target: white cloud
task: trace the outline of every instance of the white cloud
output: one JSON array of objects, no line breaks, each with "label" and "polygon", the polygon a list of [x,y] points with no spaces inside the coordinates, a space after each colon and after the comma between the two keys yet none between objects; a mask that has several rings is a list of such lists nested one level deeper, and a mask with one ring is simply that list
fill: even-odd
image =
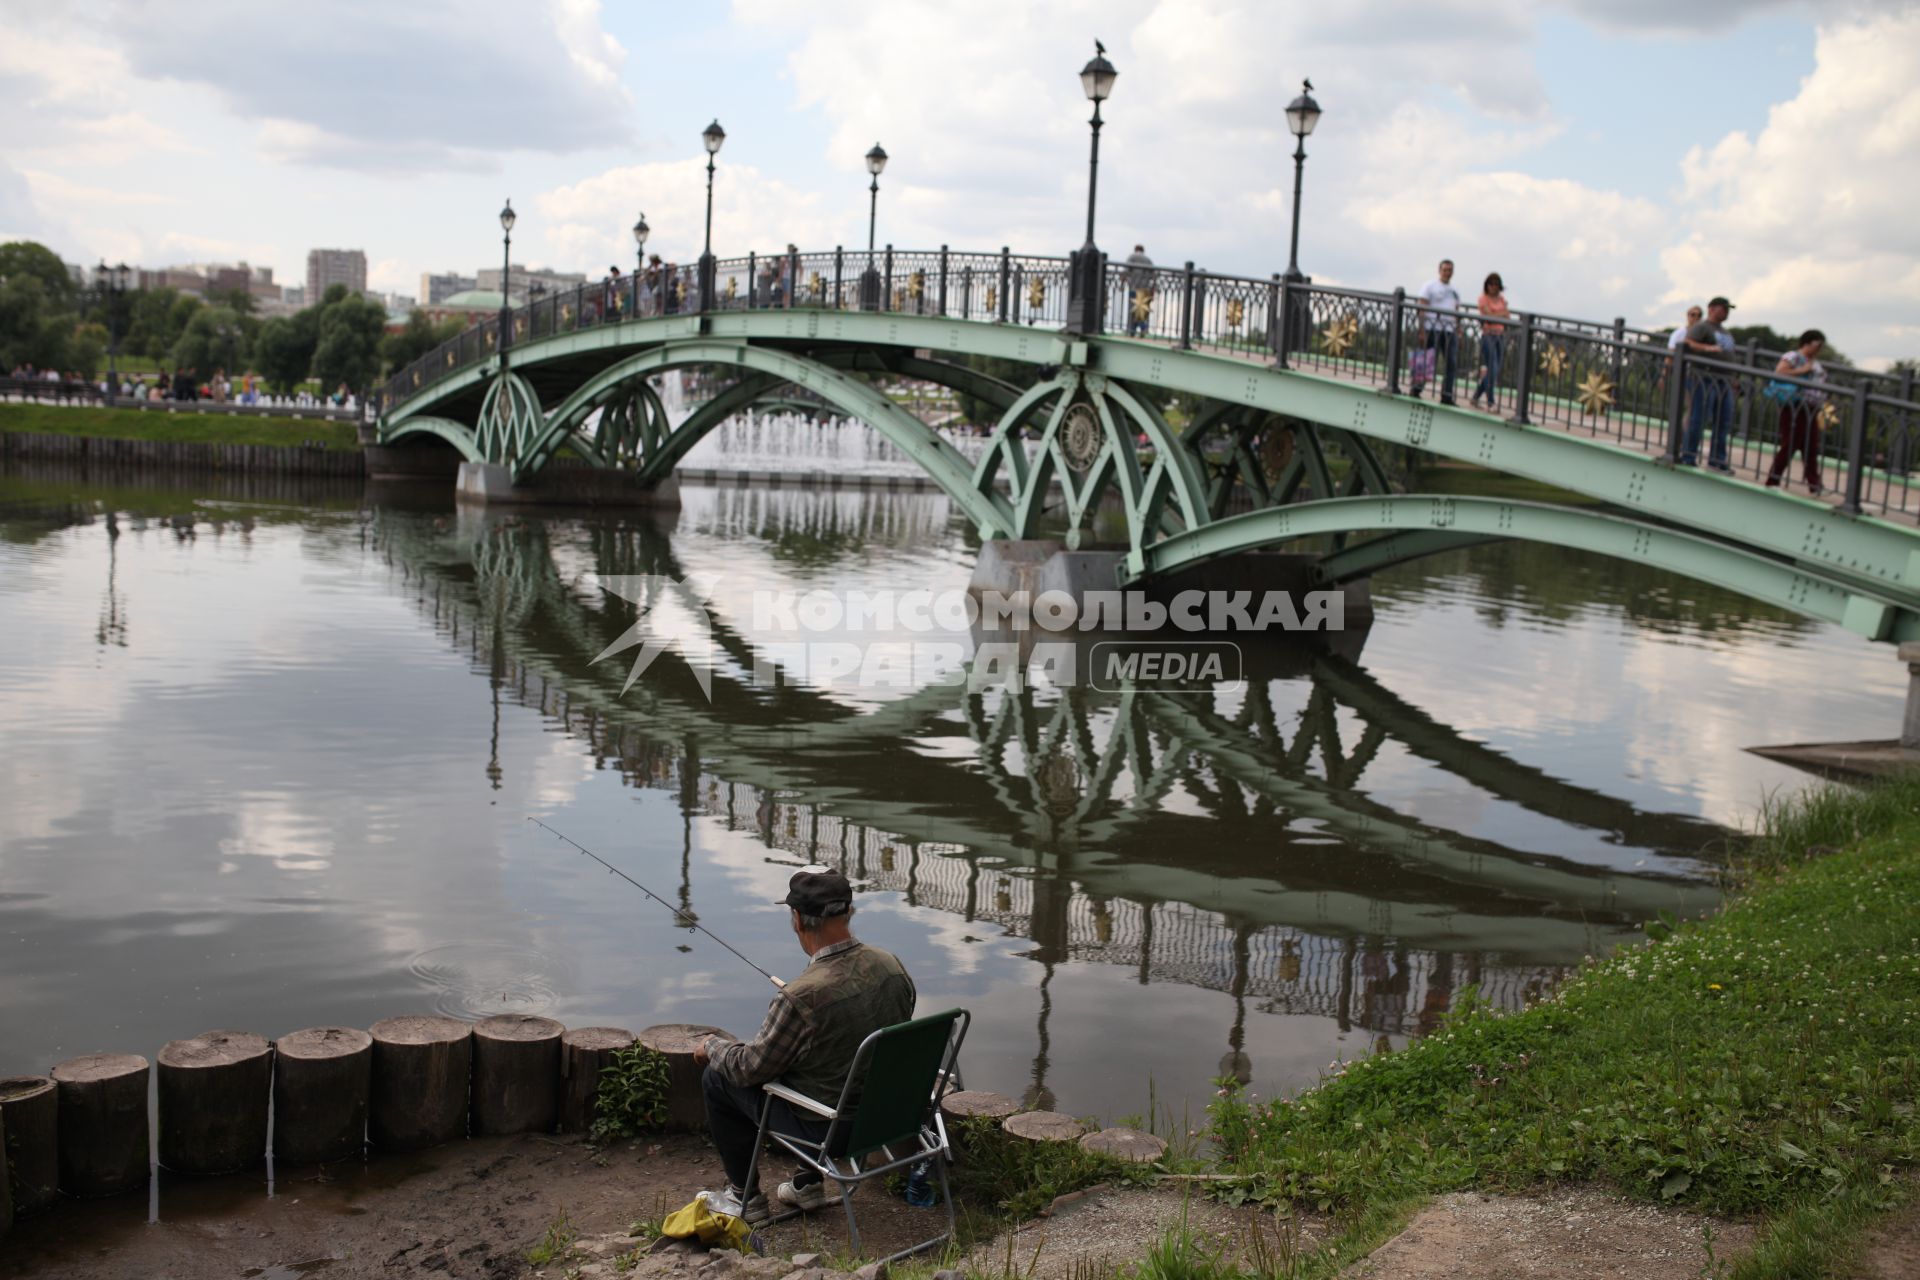
[{"label": "white cloud", "polygon": [[1920,289],[1920,220],[1912,209],[1915,157],[1920,155],[1920,8],[1910,7],[1819,30],[1814,69],[1793,99],[1775,106],[1757,135],[1736,132],[1686,155],[1680,196],[1689,233],[1662,252],[1669,304],[1725,293],[1740,304],[1739,317],[1790,331],[1809,326],[1822,327],[1853,358],[1877,363],[1915,354],[1910,333]]},{"label": "white cloud", "polygon": [[[516,257],[523,233],[530,236],[530,251],[596,274],[611,262],[628,270],[636,252],[629,230],[636,215],[644,211],[652,229],[647,251],[681,263],[693,262],[701,252],[705,213],[705,155],[696,158],[622,167],[538,195],[532,204],[540,219],[524,218],[516,229]],[[821,196],[766,177],[757,167],[720,163],[715,177],[714,251],[721,256],[783,248],[788,241],[814,247],[832,241],[840,221],[824,211]]]},{"label": "white cloud", "polygon": [[108,28],[129,68],[138,76],[200,86],[218,96],[236,116],[268,126],[262,141],[272,156],[288,163],[370,170],[469,168],[505,150],[571,151],[628,140],[632,104],[619,79],[626,52],[600,28],[597,0],[339,0],[321,5],[284,0],[199,0],[189,8],[130,0],[116,6]]}]

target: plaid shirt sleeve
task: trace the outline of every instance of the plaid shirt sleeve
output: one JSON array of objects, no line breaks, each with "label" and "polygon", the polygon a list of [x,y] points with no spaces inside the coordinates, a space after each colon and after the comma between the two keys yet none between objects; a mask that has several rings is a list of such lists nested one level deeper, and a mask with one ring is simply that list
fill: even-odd
[{"label": "plaid shirt sleeve", "polygon": [[750,1042],[713,1043],[709,1059],[721,1077],[736,1086],[754,1088],[778,1078],[803,1057],[811,1039],[812,1027],[797,1007],[783,994],[774,998],[757,1036]]}]

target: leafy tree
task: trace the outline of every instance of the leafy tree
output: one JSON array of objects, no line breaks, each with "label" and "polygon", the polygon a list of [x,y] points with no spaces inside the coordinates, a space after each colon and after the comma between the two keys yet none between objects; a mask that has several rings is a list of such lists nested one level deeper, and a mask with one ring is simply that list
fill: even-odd
[{"label": "leafy tree", "polygon": [[103,324],[91,322],[76,326],[67,345],[67,362],[71,370],[91,379],[105,367],[105,355],[109,341],[109,332]]},{"label": "leafy tree", "polygon": [[63,368],[68,358],[68,348],[73,327],[71,315],[50,292],[38,273],[18,272],[0,279],[0,372],[8,372],[26,363],[38,369]]},{"label": "leafy tree", "polygon": [[381,341],[384,335],[386,315],[385,308],[351,293],[338,284],[328,290],[318,318],[318,335],[313,360],[313,372],[324,394],[341,383],[356,394],[364,393],[378,373]]},{"label": "leafy tree", "polygon": [[256,301],[250,291],[244,288],[209,291],[207,298],[211,305],[227,307],[242,316],[252,316],[256,310]]},{"label": "leafy tree", "polygon": [[133,301],[124,349],[160,361],[167,360],[195,314],[203,305],[198,299],[168,287],[141,292]]},{"label": "leafy tree", "polygon": [[265,322],[256,337],[253,348],[253,359],[271,387],[281,394],[289,394],[310,375],[318,336],[319,307],[304,309],[291,317],[276,317]]},{"label": "leafy tree", "polygon": [[228,307],[204,307],[195,311],[185,330],[172,348],[172,363],[205,376],[223,368],[231,372],[240,369],[245,356],[245,332],[239,315]]},{"label": "leafy tree", "polygon": [[0,278],[11,279],[28,276],[39,280],[44,288],[47,301],[57,310],[70,309],[74,301],[75,284],[65,265],[54,252],[38,242],[24,240],[0,244]]},{"label": "leafy tree", "polygon": [[464,321],[455,316],[435,324],[423,309],[414,309],[410,315],[406,326],[400,333],[387,335],[381,342],[380,353],[385,368],[390,372],[417,360],[442,343],[458,335],[465,327]]}]

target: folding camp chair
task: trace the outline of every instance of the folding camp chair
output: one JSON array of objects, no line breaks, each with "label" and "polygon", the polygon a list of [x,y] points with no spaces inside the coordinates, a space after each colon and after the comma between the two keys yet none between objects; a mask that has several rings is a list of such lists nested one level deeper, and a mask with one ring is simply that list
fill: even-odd
[{"label": "folding camp chair", "polygon": [[[888,1262],[949,1241],[955,1231],[955,1213],[946,1172],[951,1149],[937,1102],[956,1075],[955,1063],[971,1017],[967,1011],[955,1009],[874,1031],[861,1042],[837,1104],[829,1106],[777,1082],[767,1083],[746,1186],[755,1187],[760,1151],[769,1136],[809,1168],[838,1184],[848,1221],[851,1249],[858,1255],[861,1242],[850,1193],[862,1183],[928,1159],[934,1164],[947,1217],[947,1232],[888,1256]],[[829,1120],[828,1130],[819,1141],[768,1132],[769,1111],[775,1098],[783,1100],[801,1116]],[[884,1161],[863,1169],[864,1156],[880,1151]],[[774,1221],[792,1216],[796,1210],[777,1215]]]}]

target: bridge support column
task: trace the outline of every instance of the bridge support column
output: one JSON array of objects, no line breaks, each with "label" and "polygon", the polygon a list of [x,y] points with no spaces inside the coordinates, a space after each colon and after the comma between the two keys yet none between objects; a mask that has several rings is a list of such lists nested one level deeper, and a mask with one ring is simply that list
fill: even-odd
[{"label": "bridge support column", "polygon": [[678,507],[680,503],[678,478],[671,476],[648,485],[630,472],[581,466],[548,466],[524,484],[513,484],[509,469],[498,464],[465,462],[460,465],[454,494],[459,502],[480,505]]},{"label": "bridge support column", "polygon": [[1907,666],[1909,674],[1909,682],[1899,746],[1910,751],[1920,751],[1920,642],[1908,642],[1900,645],[1898,652],[1899,660]]}]

